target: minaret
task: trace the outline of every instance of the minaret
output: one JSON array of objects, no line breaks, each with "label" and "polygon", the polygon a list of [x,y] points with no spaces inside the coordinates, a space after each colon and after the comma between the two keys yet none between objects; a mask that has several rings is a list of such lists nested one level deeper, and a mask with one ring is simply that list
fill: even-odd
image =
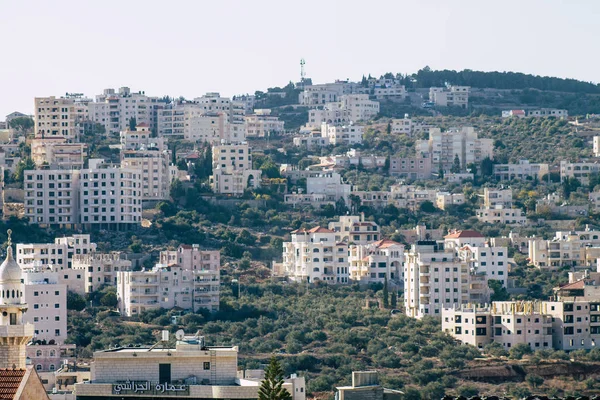
[{"label": "minaret", "polygon": [[7,255],[4,261],[0,266],[0,368],[26,368],[26,346],[33,336],[34,332],[34,328],[33,324],[27,323],[23,323],[23,314],[27,309],[27,305],[24,301],[24,285],[22,281],[22,271],[18,264],[14,259],[11,238],[12,231],[8,229],[8,240]]}]

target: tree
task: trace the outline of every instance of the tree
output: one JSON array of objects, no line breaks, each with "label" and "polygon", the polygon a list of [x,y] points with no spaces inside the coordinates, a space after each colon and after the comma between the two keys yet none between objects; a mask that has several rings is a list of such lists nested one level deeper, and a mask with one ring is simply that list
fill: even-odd
[{"label": "tree", "polygon": [[486,157],[481,161],[480,166],[481,176],[484,177],[491,177],[493,174],[493,168],[494,162],[488,157]]},{"label": "tree", "polygon": [[391,299],[390,304],[393,309],[396,309],[397,307],[397,301],[398,295],[397,297],[397,292],[395,289],[391,294]]},{"label": "tree", "polygon": [[80,311],[84,309],[86,305],[86,301],[85,301],[84,297],[77,293],[72,291],[68,291],[67,294],[67,309],[69,310],[73,310]]},{"label": "tree", "polygon": [[100,300],[100,304],[107,307],[114,308],[118,305],[118,299],[116,293],[112,292],[107,292]]},{"label": "tree", "polygon": [[489,280],[488,281],[488,287],[492,289],[494,293],[491,296],[490,302],[491,301],[504,301],[509,300],[510,297],[505,287],[503,287],[500,281],[495,279],[491,279]]},{"label": "tree", "polygon": [[15,169],[14,177],[16,182],[23,182],[24,178],[24,172],[27,170],[34,170],[35,168],[35,164],[31,158],[27,156],[27,158],[20,160]]},{"label": "tree", "polygon": [[427,201],[423,201],[420,205],[420,210],[424,212],[431,213],[435,212],[436,210],[436,209],[432,202],[428,200]]},{"label": "tree", "polygon": [[392,128],[391,124],[389,121],[386,128],[386,133],[389,134],[391,134]]},{"label": "tree", "polygon": [[20,132],[25,132],[33,128],[34,124],[34,122],[32,118],[28,117],[16,117],[9,122],[9,127],[16,130]]},{"label": "tree", "polygon": [[510,358],[520,360],[524,355],[528,355],[534,353],[528,343],[519,343],[517,344],[511,348],[509,352]]},{"label": "tree", "polygon": [[461,171],[461,167],[460,160],[457,153],[456,153],[453,162],[453,164],[450,170],[453,173],[458,173]]},{"label": "tree", "polygon": [[457,388],[457,392],[460,396],[467,397],[471,397],[476,396],[479,394],[479,390],[474,386],[468,385],[464,385]]},{"label": "tree", "polygon": [[134,131],[136,130],[137,122],[135,117],[131,117],[129,120],[129,129],[130,131]]},{"label": "tree", "polygon": [[389,298],[388,285],[387,274],[384,280],[383,295],[383,304],[384,308],[388,308],[389,306]]},{"label": "tree", "polygon": [[271,357],[269,364],[265,371],[265,377],[262,382],[258,392],[258,400],[291,400],[292,398],[291,394],[283,386],[284,381],[283,378],[283,371],[281,365],[275,357]]},{"label": "tree", "polygon": [[526,380],[528,383],[532,388],[536,388],[543,384],[544,380],[541,376],[536,375],[532,374],[528,374],[530,375],[527,375]]}]

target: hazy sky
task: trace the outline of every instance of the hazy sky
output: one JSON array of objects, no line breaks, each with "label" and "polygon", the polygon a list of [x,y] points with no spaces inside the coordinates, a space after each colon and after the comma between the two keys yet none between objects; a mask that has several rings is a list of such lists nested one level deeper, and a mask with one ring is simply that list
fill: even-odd
[{"label": "hazy sky", "polygon": [[66,92],[81,92],[91,97],[110,87],[129,86],[133,91],[144,90],[148,95],[197,97],[208,91],[217,91],[229,96],[286,84],[289,80],[298,81],[300,73],[299,60],[305,57],[307,76],[317,83],[347,78],[358,79],[364,74],[379,75],[388,71],[408,73],[427,65],[434,69],[464,69],[514,71],[579,79],[598,82],[597,40],[600,36],[600,2],[593,0],[525,0],[420,0],[358,1],[302,0],[215,0],[163,1],[146,0],[60,1],[0,0],[0,120],[14,110],[33,114],[33,97],[38,96],[62,95]]}]

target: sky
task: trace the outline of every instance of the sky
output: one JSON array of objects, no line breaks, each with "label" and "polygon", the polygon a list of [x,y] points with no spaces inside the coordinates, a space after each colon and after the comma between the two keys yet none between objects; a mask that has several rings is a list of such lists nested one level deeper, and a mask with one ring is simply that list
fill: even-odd
[{"label": "sky", "polygon": [[57,0],[0,0],[0,120],[13,111],[33,113],[34,97],[60,96],[68,92],[84,93],[91,98],[105,89],[126,86],[153,96],[198,97],[207,92],[219,92],[225,96],[254,92],[300,79],[300,58],[306,59],[306,74],[316,84],[340,79],[359,80],[363,74],[377,76],[387,72],[412,73],[427,65],[434,69],[512,71],[598,82],[599,55],[595,46],[600,34],[600,2],[593,0],[390,0],[386,1],[286,0],[118,0],[89,1]]}]

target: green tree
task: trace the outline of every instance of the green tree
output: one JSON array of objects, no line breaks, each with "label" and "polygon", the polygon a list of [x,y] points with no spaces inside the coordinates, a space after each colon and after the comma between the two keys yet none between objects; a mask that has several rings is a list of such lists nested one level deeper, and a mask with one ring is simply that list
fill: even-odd
[{"label": "green tree", "polygon": [[31,158],[27,157],[28,158],[21,159],[17,165],[15,169],[14,177],[15,181],[19,182],[23,182],[24,178],[24,172],[28,170],[34,170],[35,168],[35,164]]},{"label": "green tree", "polygon": [[398,299],[397,292],[395,289],[391,294],[391,299],[390,304],[393,309],[396,309],[397,307],[397,301]]},{"label": "green tree", "polygon": [[460,173],[461,169],[460,158],[459,160],[458,154],[455,154],[454,161],[453,159],[453,164],[450,170],[453,173]]},{"label": "green tree", "polygon": [[474,386],[468,385],[464,385],[457,388],[457,392],[460,396],[467,397],[471,397],[476,396],[479,394],[479,390]]},{"label": "green tree", "polygon": [[118,305],[118,299],[116,293],[115,293],[111,291],[105,294],[100,300],[100,304],[107,307],[114,308]]},{"label": "green tree", "polygon": [[131,117],[129,120],[129,129],[130,131],[134,131],[136,130],[137,122],[135,117]]},{"label": "green tree", "polygon": [[387,274],[384,280],[383,295],[383,304],[384,308],[389,308],[389,298],[388,285]]},{"label": "green tree", "polygon": [[492,289],[494,293],[491,296],[491,301],[504,301],[509,300],[510,297],[505,287],[503,287],[501,282],[499,280],[491,279],[489,280],[488,281],[488,287]]},{"label": "green tree", "polygon": [[527,383],[533,388],[535,389],[536,388],[543,384],[544,380],[541,376],[536,375],[532,374],[528,374],[526,378]]},{"label": "green tree", "polygon": [[510,358],[520,360],[524,355],[528,355],[534,353],[528,343],[519,343],[517,344],[511,348],[509,352]]},{"label": "green tree", "polygon": [[281,365],[275,357],[271,357],[269,364],[265,371],[265,377],[262,382],[258,392],[258,400],[291,400],[292,398],[291,394],[283,386],[284,381],[283,376],[283,371]]},{"label": "green tree", "polygon": [[386,133],[389,134],[391,134],[392,128],[392,126],[390,122],[388,122],[386,129]]},{"label": "green tree", "polygon": [[77,293],[72,291],[68,291],[67,294],[67,309],[69,310],[73,310],[80,311],[84,309],[86,305],[86,302],[84,297]]},{"label": "green tree", "polygon": [[28,117],[16,117],[9,122],[9,127],[16,130],[20,132],[24,132],[28,131],[32,129],[34,125],[34,122],[32,118]]},{"label": "green tree", "polygon": [[493,168],[494,162],[488,157],[486,157],[481,161],[480,166],[481,176],[484,177],[491,177],[493,174]]}]

